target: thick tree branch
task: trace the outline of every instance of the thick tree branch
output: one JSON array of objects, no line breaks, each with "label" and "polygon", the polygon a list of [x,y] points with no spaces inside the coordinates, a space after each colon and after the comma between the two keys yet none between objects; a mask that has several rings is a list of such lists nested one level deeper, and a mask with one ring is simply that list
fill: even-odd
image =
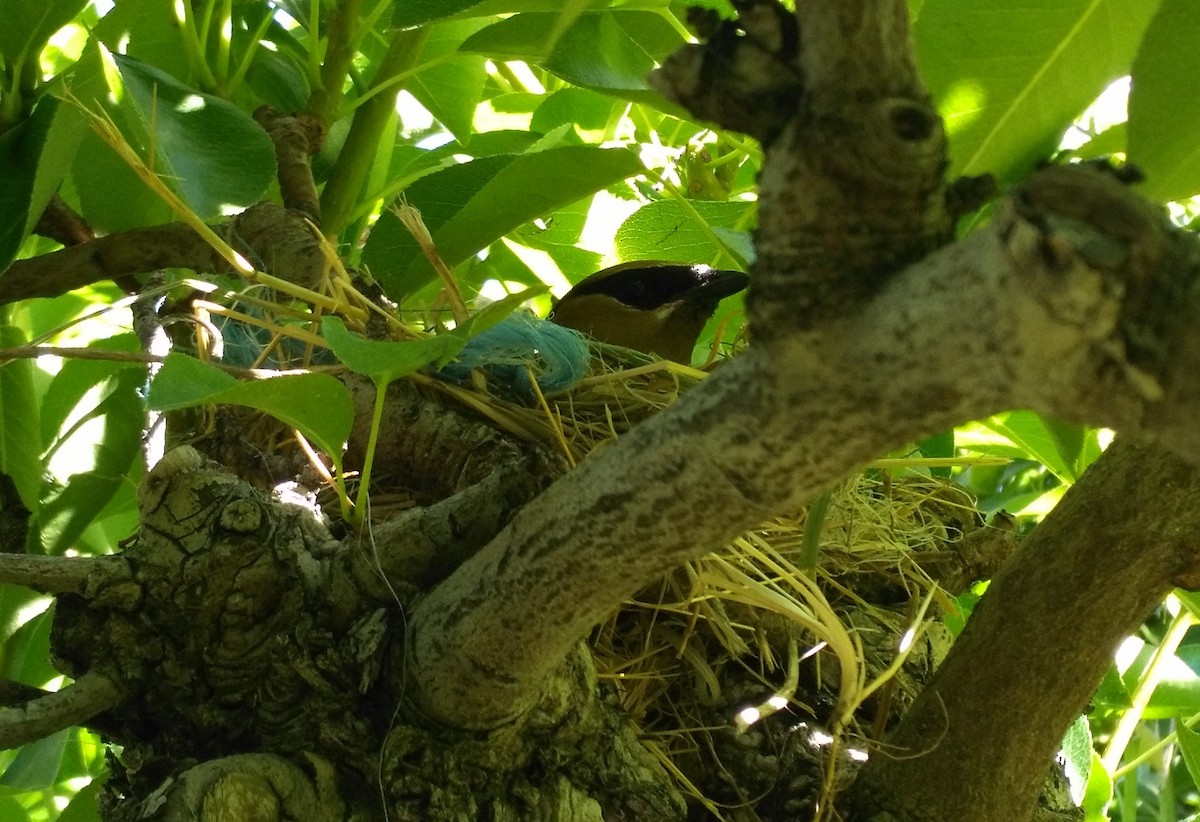
[{"label": "thick tree branch", "polygon": [[839,3],[809,2],[797,4],[797,26],[776,3],[761,0],[740,5],[739,32],[719,28],[705,46],[690,46],[670,58],[651,79],[666,95],[729,128],[750,131],[771,144],[759,183],[761,203],[754,285],[747,302],[756,342],[762,345],[794,328],[805,328],[849,311],[873,296],[888,277],[951,239],[957,201],[945,190],[946,142],[942,124],[917,74],[909,43],[906,4],[900,0],[855,0]]},{"label": "thick tree branch", "polygon": [[[402,487],[423,503],[393,516],[364,533],[364,549],[343,552],[338,569],[360,588],[386,603],[400,590],[428,590],[491,540],[521,507],[567,470],[563,459],[517,441],[461,407],[442,402],[405,379],[389,384],[374,457],[389,487]],[[362,376],[346,375],[343,379],[358,409],[346,452],[347,466],[361,466],[372,426],[375,384]]]},{"label": "thick tree branch", "polygon": [[[1194,503],[1200,492],[1200,470],[1163,451],[1122,437],[1086,473],[1027,540],[1014,560],[996,577],[939,671],[907,714],[885,750],[875,754],[853,789],[865,820],[886,809],[897,821],[930,822],[958,818],[968,806],[975,822],[1005,822],[1030,818],[1049,764],[1071,720],[1083,712],[1118,643],[1135,629],[1174,585],[1195,586],[1200,576],[1200,509]],[[946,792],[947,779],[960,790]]]},{"label": "thick tree branch", "polygon": [[[862,310],[813,332],[778,338],[722,368],[699,390],[589,459],[524,509],[498,538],[432,592],[414,613],[415,698],[420,707],[441,722],[475,728],[494,726],[520,713],[537,694],[539,680],[591,626],[640,586],[790,505],[797,505],[880,452],[958,423],[1014,407],[1027,407],[1080,421],[1149,431],[1193,457],[1200,457],[1194,432],[1174,421],[1194,418],[1200,406],[1188,385],[1199,364],[1190,355],[1150,374],[1127,361],[1121,283],[1145,248],[1162,246],[1169,229],[1164,220],[1145,225],[1149,235],[1111,259],[1119,268],[1093,268],[1052,225],[1055,214],[1030,212],[1032,197],[1002,206],[991,225],[899,274]],[[1161,345],[1174,352],[1200,351],[1194,301],[1177,306],[1185,319]],[[1180,292],[1180,283],[1195,282],[1195,268],[1162,269],[1146,288]],[[1133,198],[1123,187],[1092,186],[1103,172],[1078,170],[1081,196]],[[1104,235],[1093,227],[1073,225],[1077,240],[1090,250]]]}]

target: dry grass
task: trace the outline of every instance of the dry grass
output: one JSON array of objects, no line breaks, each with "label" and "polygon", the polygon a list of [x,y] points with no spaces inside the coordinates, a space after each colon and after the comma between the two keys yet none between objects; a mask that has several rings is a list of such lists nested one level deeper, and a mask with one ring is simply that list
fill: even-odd
[{"label": "dry grass", "polygon": [[[908,703],[921,685],[903,664],[911,654],[923,654],[918,666],[931,671],[935,662],[920,635],[936,622],[927,616],[931,606],[954,607],[923,566],[946,558],[946,544],[976,525],[977,514],[966,491],[928,475],[928,460],[891,459],[848,479],[833,491],[819,527],[820,560],[814,571],[804,572],[806,511],[776,517],[739,537],[722,550],[680,568],[622,605],[594,634],[591,642],[599,672],[618,689],[629,716],[640,725],[648,746],[680,783],[717,818],[725,818],[715,802],[703,796],[680,763],[712,749],[703,706],[721,702],[725,668],[732,666],[761,685],[761,701],[748,706],[761,718],[784,708],[799,715],[820,714],[805,687],[823,689],[832,708],[823,712],[824,727],[840,739],[878,737],[892,714]],[[512,434],[561,451],[573,463],[667,406],[708,376],[705,372],[607,346],[596,347],[592,375],[570,391],[539,398],[535,408],[522,407],[474,390],[450,386],[443,389]],[[874,694],[874,719],[865,720],[856,712]],[[746,727],[755,714],[731,715],[726,726]],[[901,636],[911,632],[910,643],[901,649]],[[826,789],[837,780],[830,767]]]}]

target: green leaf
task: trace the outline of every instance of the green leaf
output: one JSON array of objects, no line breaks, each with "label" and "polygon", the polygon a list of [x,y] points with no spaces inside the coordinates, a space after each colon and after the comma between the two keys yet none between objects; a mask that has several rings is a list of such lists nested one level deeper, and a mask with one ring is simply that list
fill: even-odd
[{"label": "green leaf", "polygon": [[21,309],[23,316],[22,323],[30,338],[53,336],[57,331],[89,310],[101,305],[109,305],[117,299],[127,296],[112,283],[96,283],[92,288],[80,289],[50,300],[35,300],[22,303]]},{"label": "green leaf", "polygon": [[540,62],[548,57],[555,45],[554,38],[562,33],[557,31],[560,20],[560,11],[556,9],[551,11],[541,10],[503,16],[466,40],[461,47],[461,51],[481,53],[495,59],[521,59],[530,62]]},{"label": "green leaf", "polygon": [[1082,800],[1089,782],[1092,766],[1093,744],[1090,726],[1086,716],[1078,716],[1067,730],[1062,742],[1061,751],[1065,773],[1070,785],[1072,797],[1077,803]]},{"label": "green leaf", "polygon": [[1180,83],[1181,72],[1194,63],[1200,38],[1200,15],[1193,0],[1163,0],[1158,13],[1150,24],[1133,65],[1128,118],[1129,158],[1147,174],[1143,190],[1149,196],[1164,200],[1178,200],[1200,193],[1200,146],[1195,137],[1200,128],[1200,107],[1194,95]]},{"label": "green leaf", "polygon": [[189,356],[174,352],[168,355],[162,367],[151,384],[147,399],[150,408],[159,411],[177,410],[217,402],[213,398],[238,386],[238,380],[230,374]]},{"label": "green leaf", "polygon": [[120,543],[138,528],[137,490],[143,477],[144,469],[141,460],[136,460],[131,466],[130,473],[105,506],[76,540],[75,545],[81,555],[96,556],[111,554],[119,550]]},{"label": "green leaf", "polygon": [[[54,487],[47,491],[34,515],[42,551],[56,556],[69,548],[105,508],[120,488],[128,481],[134,459],[140,455],[142,427],[146,415],[140,393],[145,379],[140,370],[123,370],[109,379],[102,398],[83,418],[102,420],[103,426],[99,439],[92,443],[92,465],[72,475],[64,487]],[[85,428],[71,436],[86,436]],[[81,449],[76,444],[66,448]]]},{"label": "green leaf", "polygon": [[1158,5],[1158,0],[1039,0],[1016,8],[1007,0],[979,0],[965,4],[957,0],[926,0],[913,30],[922,74],[944,118],[951,141],[952,174],[995,173],[1003,182],[1021,176],[1056,149],[1065,130],[1111,82],[1129,72],[1138,44]]},{"label": "green leaf", "polygon": [[[40,435],[37,441],[39,448],[48,448],[60,436],[67,433],[61,429],[72,413],[79,414],[76,407],[92,389],[102,386],[119,372],[130,369],[144,370],[145,365],[137,362],[122,362],[73,358],[66,358],[58,372],[52,379],[42,399]],[[139,352],[140,345],[135,334],[122,334],[111,338],[94,341],[87,347],[92,350],[116,352]]]},{"label": "green leaf", "polygon": [[214,367],[182,354],[171,353],[151,384],[147,399],[152,409],[168,411],[208,404],[233,404],[247,406],[265,412],[300,431],[334,459],[339,459],[353,420],[353,406],[345,387],[336,379],[324,374],[285,375],[263,380],[241,382]]},{"label": "green leaf", "polygon": [[299,111],[303,109],[311,91],[304,69],[290,56],[265,48],[257,48],[245,76],[245,82],[263,102],[281,111]]},{"label": "green leaf", "polygon": [[1071,423],[1066,423],[1045,417],[1040,417],[1051,437],[1060,456],[1071,472],[1073,480],[1078,478],[1086,468],[1092,464],[1099,456],[1100,450],[1096,429],[1087,426]]},{"label": "green leaf", "polygon": [[481,28],[481,21],[469,20],[458,22],[444,22],[432,27],[427,36],[418,61],[420,67],[405,83],[405,88],[444,126],[463,144],[472,137],[474,117],[488,79],[483,56],[456,53],[463,40]]},{"label": "green leaf", "polygon": [[1127,131],[1127,123],[1118,123],[1101,132],[1076,149],[1070,152],[1070,156],[1082,159],[1090,159],[1104,157],[1117,153],[1126,153],[1128,144]]},{"label": "green leaf", "polygon": [[406,87],[427,110],[460,141],[468,141],[472,135],[475,110],[479,103],[487,78],[484,58],[473,55],[465,55],[421,71],[406,83]]},{"label": "green leaf", "polygon": [[485,17],[533,12],[560,13],[566,7],[572,7],[584,4],[596,10],[620,5],[629,2],[628,0],[483,0],[477,4],[460,12],[459,17]]},{"label": "green leaf", "polygon": [[[955,440],[953,428],[950,430],[927,438],[917,444],[920,452],[925,458],[949,458],[955,456]],[[952,470],[948,467],[930,468],[930,475],[948,480]]]},{"label": "green leaf", "polygon": [[351,333],[339,318],[331,316],[323,317],[322,333],[339,360],[352,370],[370,377],[376,384],[386,384],[431,365],[439,368],[449,363],[462,351],[469,339],[497,325],[525,302],[548,292],[546,286],[540,285],[504,297],[485,306],[452,331],[446,332],[421,340],[398,342],[368,340]]},{"label": "green leaf", "polygon": [[1185,605],[1190,612],[1200,621],[1200,593],[1178,589],[1174,593],[1181,603]]},{"label": "green leaf", "polygon": [[0,51],[18,74],[22,64],[30,60],[36,60],[41,49],[51,35],[70,22],[87,4],[87,0],[6,0],[3,5],[3,23],[0,27]]},{"label": "green leaf", "polygon": [[53,605],[44,608],[19,627],[5,640],[3,648],[3,676],[7,679],[41,688],[60,675],[50,663],[50,638],[53,622]]},{"label": "green leaf", "polygon": [[367,376],[378,384],[386,384],[429,365],[444,365],[454,359],[466,344],[467,338],[462,335],[447,333],[420,340],[404,342],[393,342],[369,340],[350,333],[339,318],[326,315],[322,323],[322,334],[340,361],[352,370]]},{"label": "green leaf", "polygon": [[[464,42],[461,50],[479,52],[498,59],[539,62],[548,70],[576,85],[617,94],[623,97],[662,104],[661,98],[649,89],[646,78],[656,64],[656,57],[661,57],[683,42],[676,32],[663,35],[665,20],[651,11],[589,13],[582,15],[564,31],[559,32],[560,14],[556,12],[532,12],[510,16],[473,35]],[[641,38],[649,37],[657,54],[650,54],[641,41],[629,32],[637,32]]]},{"label": "green leaf", "polygon": [[93,30],[94,38],[111,52],[125,54],[153,65],[179,79],[186,78],[189,72],[188,56],[182,42],[181,27],[177,18],[174,0],[116,0],[115,7],[100,19]]},{"label": "green leaf", "polygon": [[[171,210],[98,135],[88,128],[84,136],[71,171],[71,179],[83,210],[92,226],[99,231],[109,233],[135,227],[166,222],[172,219]],[[123,108],[112,103],[110,80],[119,86],[119,79],[111,55],[95,40],[90,40],[73,71],[72,92],[83,105],[92,111],[105,111],[124,127],[124,133],[138,145],[146,144],[145,129],[133,105],[127,102]],[[114,191],[122,192],[120,197],[112,196]]]},{"label": "green leaf", "polygon": [[632,214],[618,230],[615,241],[619,257],[624,260],[651,259],[692,263],[719,263],[724,255],[744,263],[741,254],[744,250],[730,243],[736,235],[718,235],[714,229],[738,230],[749,241],[748,228],[754,214],[755,203],[740,201],[718,202],[668,199],[652,202]]},{"label": "green leaf", "polygon": [[[0,673],[11,678],[9,651],[7,643],[20,625],[21,613],[30,611],[37,600],[46,598],[23,586],[0,583]],[[43,608],[49,603],[43,603]]]},{"label": "green leaf", "polygon": [[1086,788],[1081,804],[1087,815],[1086,822],[1108,822],[1109,818],[1106,812],[1111,802],[1113,795],[1113,781],[1111,776],[1098,753],[1092,751],[1092,763]]},{"label": "green leaf", "polygon": [[28,811],[19,799],[20,794],[15,795],[0,795],[0,818],[14,822],[30,822],[31,818],[30,812]]},{"label": "green leaf", "polygon": [[974,588],[952,598],[955,606],[943,618],[943,622],[953,637],[959,637],[974,609],[982,597],[981,591]]},{"label": "green leaf", "polygon": [[[507,129],[489,132],[473,133],[465,144],[448,144],[447,148],[451,148],[453,153],[466,154],[475,158],[479,158],[499,155],[520,154],[533,150],[539,139],[539,134],[518,130]],[[432,155],[438,152],[424,152]]]},{"label": "green leaf", "polygon": [[413,27],[452,15],[479,4],[482,0],[405,0],[394,5],[392,23],[398,27]]},{"label": "green leaf", "polygon": [[[422,177],[405,190],[405,200],[420,211],[423,222],[436,239],[438,231],[468,204],[473,196],[514,160],[510,155],[496,155],[445,168]],[[420,289],[436,276],[410,233],[390,210],[385,210],[371,231],[363,249],[362,262],[388,295],[397,300]],[[453,255],[439,243],[439,251],[447,264],[454,265]],[[496,239],[488,231],[489,237],[481,239],[479,249]]]},{"label": "green leaf", "polygon": [[1188,727],[1182,718],[1177,718],[1175,724],[1176,736],[1183,759],[1194,784],[1200,784],[1200,734]]},{"label": "green leaf", "polygon": [[498,324],[524,303],[538,296],[548,293],[548,289],[543,284],[519,292],[507,295],[503,298],[488,304],[468,319],[451,333],[460,336],[466,340],[478,335]]},{"label": "green leaf", "polygon": [[[406,190],[407,202],[419,209],[443,260],[453,267],[527,221],[539,217],[644,170],[637,155],[625,149],[602,149],[591,146],[561,146],[531,154],[482,158],[427,175]],[[363,261],[391,298],[400,299],[424,287],[437,275],[399,219],[389,211],[382,214],[363,250]]]},{"label": "green leaf", "polygon": [[1093,698],[1093,705],[1099,708],[1123,711],[1129,709],[1132,703],[1131,692],[1114,665],[1110,665],[1102,679]]},{"label": "green leaf", "polygon": [[[622,105],[612,98],[587,89],[568,87],[559,90],[544,98],[533,114],[529,129],[544,134],[563,124],[569,124],[579,132],[590,132],[592,137],[602,138],[609,126],[616,106]],[[599,138],[588,142],[600,142]]]},{"label": "green leaf", "polygon": [[654,10],[639,10],[631,3],[625,8],[614,8],[611,18],[628,36],[637,46],[654,60],[655,67],[689,41],[669,18],[669,12]]},{"label": "green leaf", "polygon": [[40,142],[26,225],[26,234],[33,230],[50,200],[59,189],[70,168],[81,141],[85,126],[82,114],[73,106],[47,95],[39,101],[33,114],[34,132]]},{"label": "green leaf", "polygon": [[93,779],[93,781],[79,790],[59,816],[57,822],[101,822],[98,804],[98,799],[103,786],[103,779]]},{"label": "green leaf", "polygon": [[1043,418],[1031,411],[1015,411],[995,416],[983,422],[986,427],[1002,435],[1019,448],[1025,457],[1041,463],[1065,483],[1071,484],[1077,477],[1073,461],[1065,458],[1058,442]]},{"label": "green leaf", "polygon": [[0,138],[0,272],[14,259],[24,240],[36,225],[52,195],[56,192],[70,167],[84,134],[83,119],[80,111],[47,94],[39,101],[29,119],[15,126]]},{"label": "green leaf", "polygon": [[[576,85],[595,89],[626,92],[648,90],[647,77],[655,67],[655,60],[617,21],[613,13],[583,15],[562,35],[544,64],[545,68]],[[651,13],[638,13],[637,17],[647,26],[662,19]],[[628,24],[630,13],[620,15]]]},{"label": "green leaf", "polygon": [[[464,289],[473,292],[481,292],[486,281],[493,280],[508,284],[517,284],[528,287],[543,284],[542,280],[513,251],[508,243],[502,242],[493,245],[485,259],[465,264],[456,272],[460,286]],[[548,301],[543,308],[549,309]]]},{"label": "green leaf", "polygon": [[464,51],[481,53],[494,59],[513,60],[525,60],[531,62],[539,62],[548,56],[553,45],[551,41],[558,19],[558,13],[528,13],[509,16],[489,26],[467,39],[460,48]]},{"label": "green leaf", "polygon": [[250,116],[229,102],[185,86],[158,68],[123,55],[113,55],[128,97],[134,102],[141,117],[141,125],[154,136],[155,168],[201,218],[210,219],[255,203],[275,177],[275,154],[269,138]]},{"label": "green leaf", "polygon": [[[1176,653],[1160,662],[1160,678],[1143,714],[1145,719],[1158,719],[1171,717],[1182,711],[1189,714],[1200,710],[1200,651],[1200,645],[1186,644],[1179,647]],[[1156,649],[1150,644],[1131,638],[1126,642],[1139,644],[1140,650],[1120,676],[1126,688],[1131,692],[1146,674],[1146,670]],[[1115,698],[1110,690],[1106,689],[1106,699]],[[1107,704],[1097,699],[1095,705]]]},{"label": "green leaf", "polygon": [[71,730],[65,729],[22,747],[14,760],[0,777],[0,784],[7,788],[22,791],[44,790],[54,785],[59,768]]},{"label": "green leaf", "polygon": [[[0,472],[12,478],[22,502],[30,512],[36,507],[43,479],[43,463],[40,456],[41,442],[38,432],[40,412],[33,381],[34,362],[29,359],[14,359],[0,364]],[[0,348],[18,347],[27,343],[23,333],[13,326],[0,325]]]},{"label": "green leaf", "polygon": [[[584,229],[597,230],[597,220],[592,208],[598,203],[594,197],[588,197],[555,210],[552,218],[540,223],[527,223],[508,235],[509,239],[522,246],[543,251],[551,256],[569,282],[576,282],[602,268],[604,255],[596,248],[606,246],[605,239],[584,238]],[[512,252],[503,243],[491,247],[488,259],[490,261],[503,254]],[[617,225],[605,232],[614,234]],[[534,280],[517,279],[532,285]]]}]

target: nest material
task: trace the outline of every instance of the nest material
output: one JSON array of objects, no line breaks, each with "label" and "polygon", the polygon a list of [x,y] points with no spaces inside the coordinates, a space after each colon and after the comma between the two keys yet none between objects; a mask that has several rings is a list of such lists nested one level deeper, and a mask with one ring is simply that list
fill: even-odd
[{"label": "nest material", "polygon": [[[895,461],[849,478],[832,492],[819,524],[819,563],[805,571],[807,512],[780,516],[739,537],[722,550],[684,566],[632,598],[595,631],[591,645],[599,672],[614,686],[649,747],[710,818],[733,820],[808,816],[849,778],[857,764],[848,751],[869,748],[902,713],[949,647],[947,633],[928,611],[953,609],[953,601],[935,579],[961,588],[965,578],[953,545],[963,535],[980,529],[980,518],[967,491]],[[462,386],[417,373],[410,379],[473,410],[502,431],[560,453],[572,464],[666,407],[707,377],[707,372],[616,347],[594,343],[591,375],[569,390],[544,396],[531,379],[529,406],[510,401],[512,386],[489,385],[483,375]],[[902,651],[899,640],[906,634],[916,637]]]},{"label": "nest material", "polygon": [[[710,818],[748,820],[812,813],[818,798],[836,790],[854,772],[856,749],[866,749],[900,716],[945,653],[950,635],[933,616],[955,606],[936,579],[962,580],[952,546],[964,534],[981,528],[981,520],[967,491],[895,460],[847,479],[831,495],[819,527],[820,558],[815,570],[802,571],[807,514],[801,511],[766,522],[710,556],[690,563],[634,596],[595,631],[591,644],[599,671],[618,691],[631,719],[639,725],[646,743]],[[568,392],[537,397],[536,407],[522,407],[474,390],[449,385],[444,389],[513,434],[559,450],[573,463],[667,406],[707,376],[707,372],[603,345],[595,347],[592,375]],[[808,771],[794,759],[812,759]],[[902,650],[901,636],[914,637]]]}]

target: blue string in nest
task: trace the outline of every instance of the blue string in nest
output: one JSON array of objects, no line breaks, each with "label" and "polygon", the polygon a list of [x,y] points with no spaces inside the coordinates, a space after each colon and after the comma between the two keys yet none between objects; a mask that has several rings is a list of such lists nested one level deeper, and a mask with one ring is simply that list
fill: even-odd
[{"label": "blue string in nest", "polygon": [[[213,318],[213,322],[220,332],[223,340],[223,363],[246,368],[253,366],[271,340],[273,334],[268,330],[256,325],[246,323],[234,318],[219,315]],[[295,368],[305,364],[330,364],[337,361],[331,351],[318,346],[309,353],[307,343],[284,335],[271,352],[258,367],[268,369]],[[249,306],[244,309],[247,314],[258,317],[264,316],[262,310],[254,306]]]},{"label": "blue string in nest", "polygon": [[465,383],[473,369],[482,369],[500,388],[501,394],[511,394],[523,400],[530,400],[534,396],[528,379],[531,373],[542,393],[550,393],[572,387],[586,376],[589,364],[589,348],[585,337],[578,332],[535,317],[525,311],[519,311],[471,339],[455,361],[438,372],[438,376],[453,382]]}]

